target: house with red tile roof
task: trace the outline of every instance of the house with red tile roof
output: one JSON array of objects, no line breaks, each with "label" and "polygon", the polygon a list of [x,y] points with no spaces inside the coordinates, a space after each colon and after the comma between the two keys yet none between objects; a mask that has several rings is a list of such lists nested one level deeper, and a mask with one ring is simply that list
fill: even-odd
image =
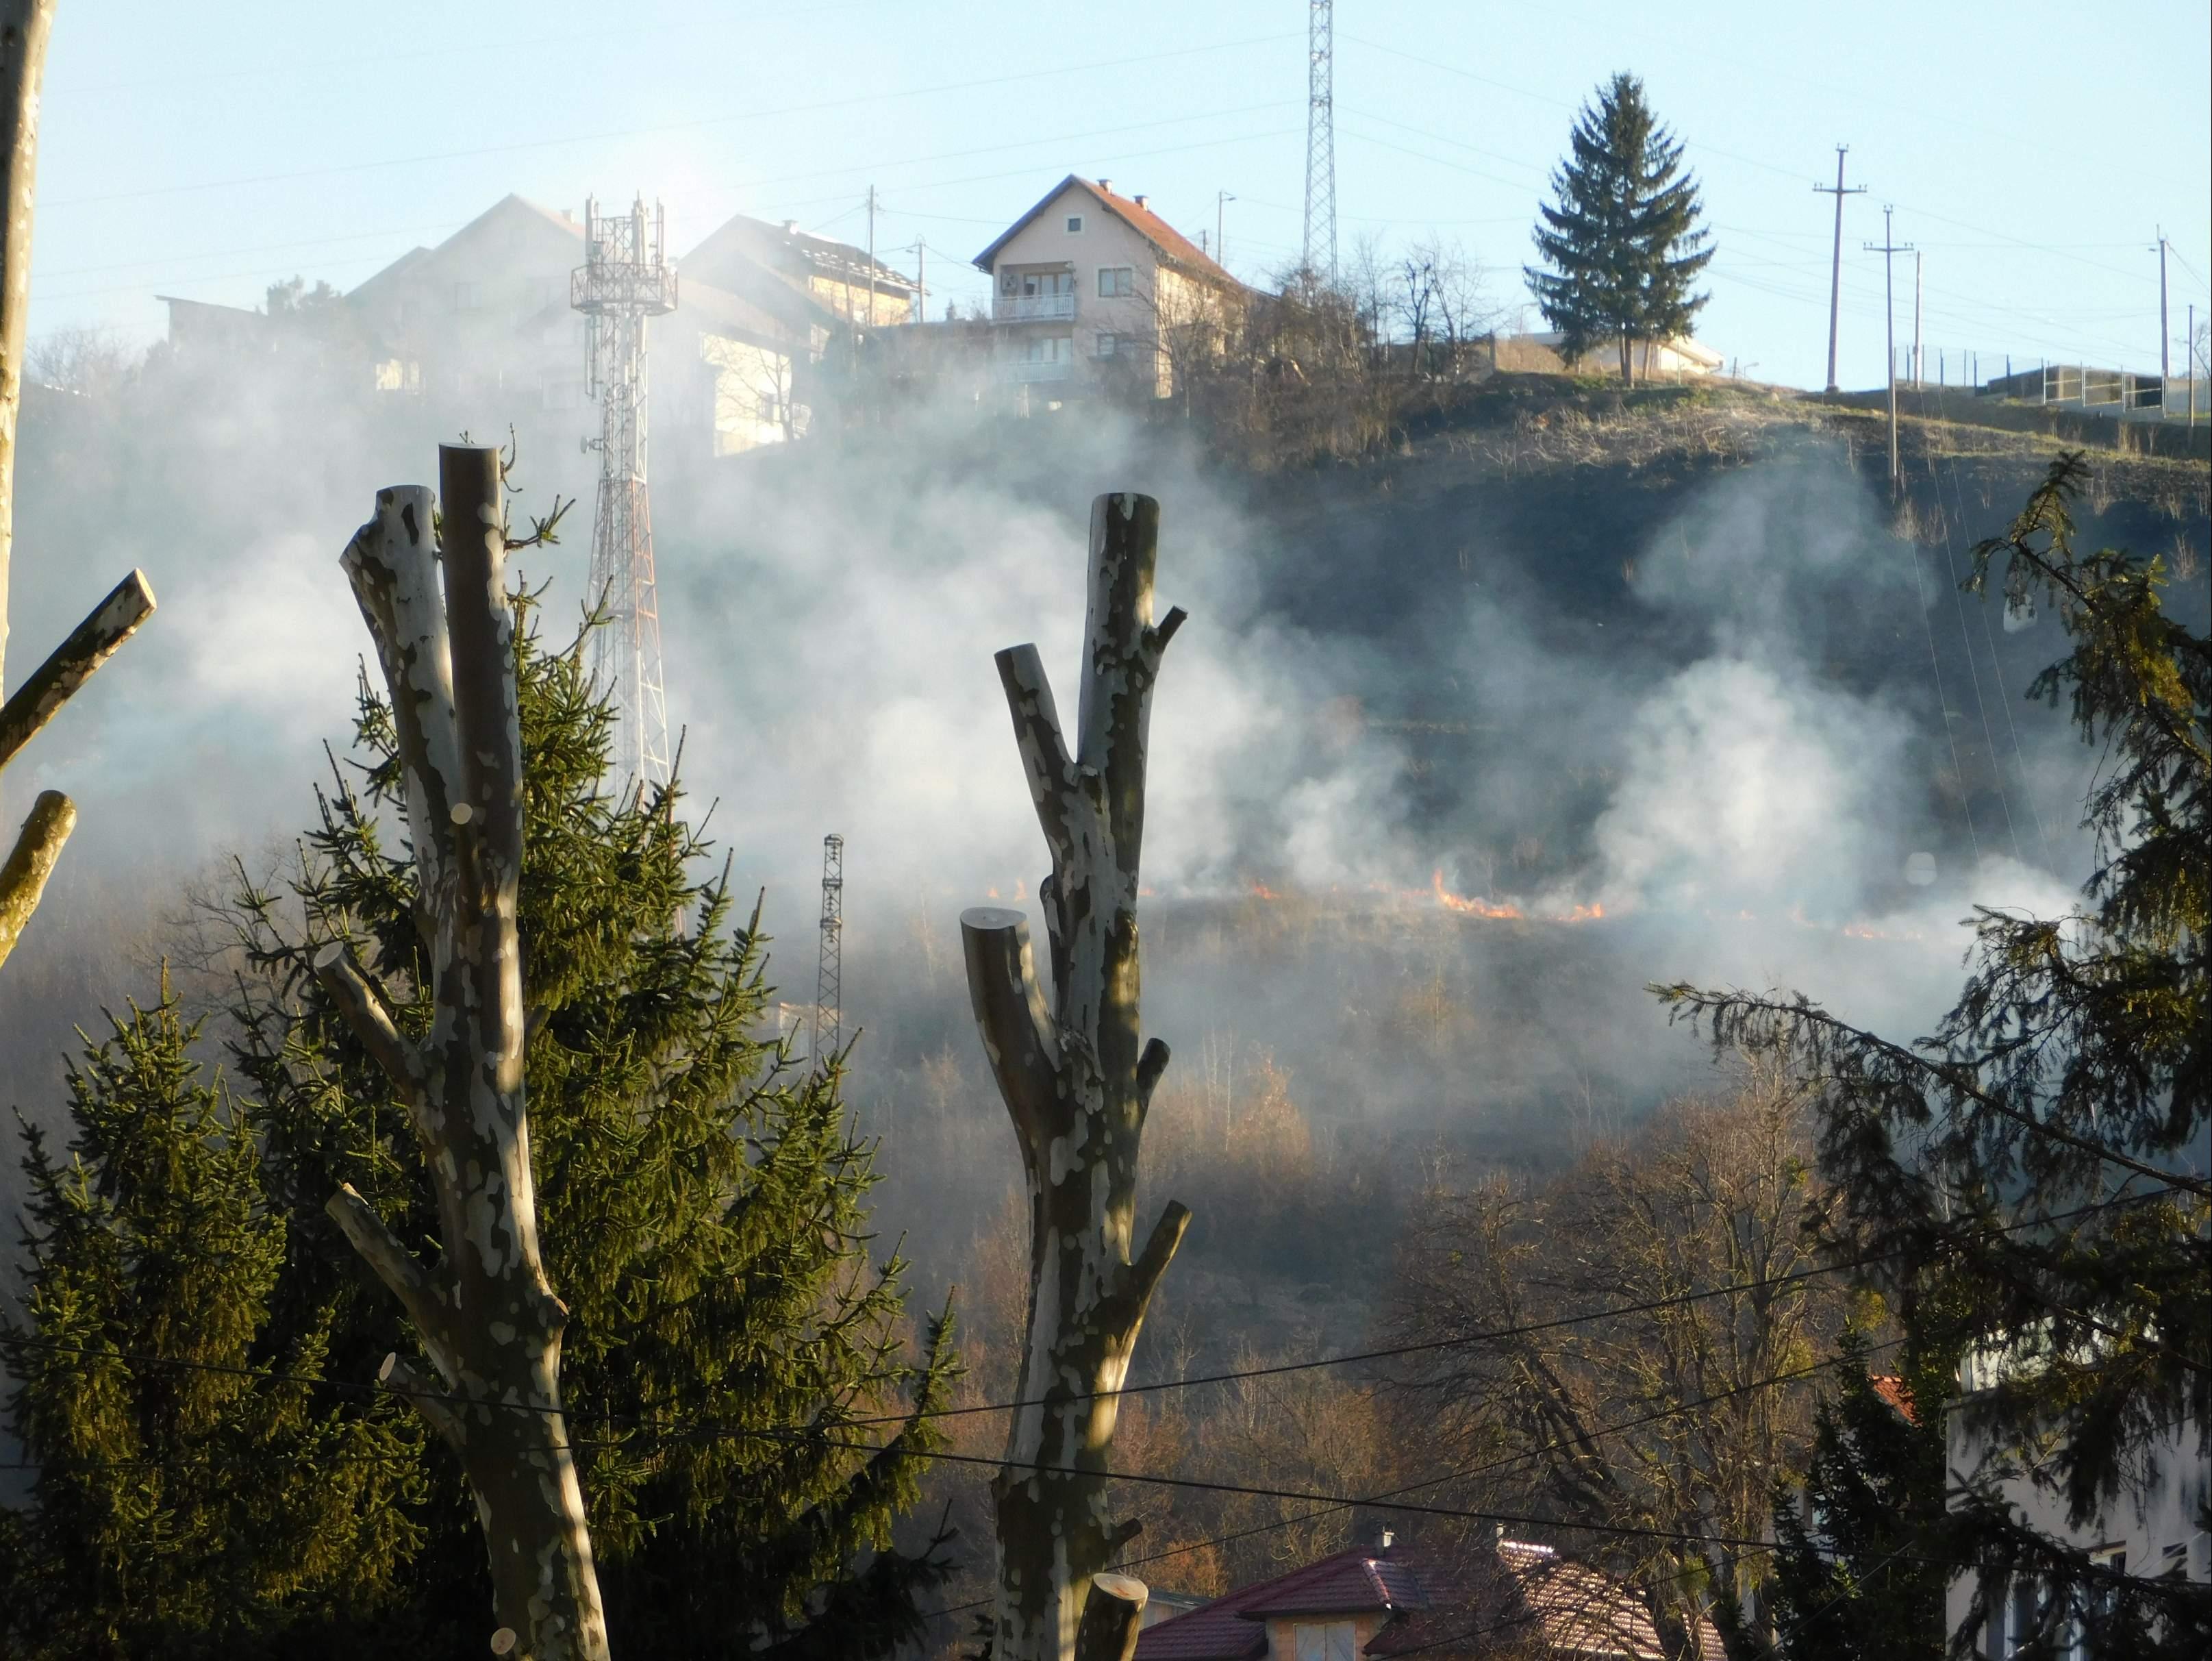
[{"label": "house with red tile roof", "polygon": [[[1486,1547],[1419,1550],[1384,1533],[1376,1543],[1334,1554],[1274,1579],[1238,1589],[1209,1604],[1145,1629],[1139,1640],[1136,1661],[1376,1661],[1418,1654],[1442,1661],[1521,1655],[1626,1661],[1662,1661],[1666,1651],[1634,1589],[1607,1573],[1559,1556],[1552,1548],[1498,1537]],[[1705,1656],[1720,1661],[1718,1636],[1707,1628],[1698,1635]]]},{"label": "house with red tile roof", "polygon": [[1166,398],[1176,390],[1178,362],[1187,368],[1195,354],[1218,351],[1248,290],[1208,254],[1165,222],[1144,195],[1121,196],[1107,179],[1092,180],[1070,174],[1018,219],[973,261],[993,278],[993,363],[995,378],[1049,399],[1117,387]]}]

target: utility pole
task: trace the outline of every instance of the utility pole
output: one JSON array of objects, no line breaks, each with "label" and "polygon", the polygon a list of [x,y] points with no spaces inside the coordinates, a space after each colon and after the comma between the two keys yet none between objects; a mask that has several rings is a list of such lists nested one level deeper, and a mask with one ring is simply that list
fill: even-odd
[{"label": "utility pole", "polygon": [[1327,278],[1333,285],[1337,275],[1337,219],[1334,166],[1333,103],[1333,0],[1310,0],[1310,75],[1308,141],[1302,251],[1302,262],[1309,282]]},{"label": "utility pole", "polygon": [[1834,240],[1832,265],[1832,292],[1826,392],[1832,396],[1838,392],[1837,375],[1838,341],[1840,288],[1840,262],[1843,204],[1844,196],[1866,192],[1867,186],[1845,188],[1843,180],[1847,145],[1838,143],[1837,183],[1832,188],[1816,182],[1813,187],[1817,192],[1832,194],[1836,199]]},{"label": "utility pole", "polygon": [[2164,237],[2161,226],[2159,229],[2154,251],[2158,254],[2160,264],[2160,310],[2161,400],[2164,397],[2163,386],[2170,375],[2170,328],[2167,295],[2167,240]]},{"label": "utility pole", "polygon": [[1212,256],[1218,265],[1225,262],[1225,241],[1224,209],[1226,202],[1237,199],[1232,194],[1224,191],[1217,191],[1217,221]]},{"label": "utility pole", "polygon": [[1863,244],[1867,252],[1881,252],[1885,257],[1885,303],[1889,439],[1889,477],[1893,496],[1899,484],[1897,382],[1898,379],[1894,353],[1893,256],[1899,252],[1913,251],[1912,244],[1895,245],[1891,227],[1894,204],[1885,204],[1883,209],[1885,218],[1885,238],[1882,245]]},{"label": "utility pole", "polygon": [[811,1064],[816,1073],[823,1072],[842,1043],[842,958],[843,838],[834,833],[824,837],[817,995],[812,1031]]},{"label": "utility pole", "polygon": [[867,214],[867,256],[869,284],[866,322],[867,327],[872,331],[875,321],[874,314],[876,293],[875,228],[877,198],[875,187],[872,185],[868,189],[866,205]]},{"label": "utility pole", "polygon": [[2192,434],[2196,424],[2197,372],[2193,301],[2187,308],[2188,323],[2185,341],[2185,371],[2188,386],[2188,415],[2189,429]]},{"label": "utility pole", "polygon": [[926,271],[926,242],[919,238],[913,249],[917,259],[917,291],[915,322],[926,322],[927,319]]},{"label": "utility pole", "polygon": [[1911,378],[1917,392],[1923,386],[1924,368],[1922,343],[1922,302],[1923,299],[1922,267],[1923,253],[1915,250],[1915,287],[1912,344],[1911,362]]}]

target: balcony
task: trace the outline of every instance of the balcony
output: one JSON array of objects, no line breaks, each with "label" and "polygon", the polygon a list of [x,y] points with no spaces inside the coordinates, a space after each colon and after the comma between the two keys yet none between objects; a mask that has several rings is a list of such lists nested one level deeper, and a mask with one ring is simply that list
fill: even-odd
[{"label": "balcony", "polygon": [[1052,295],[998,296],[994,301],[993,319],[994,323],[1067,322],[1075,317],[1075,295],[1072,293]]},{"label": "balcony", "polygon": [[1037,361],[1012,360],[1002,362],[994,367],[999,380],[1011,383],[1035,383],[1067,380],[1073,378],[1073,362],[1063,359],[1059,361]]}]

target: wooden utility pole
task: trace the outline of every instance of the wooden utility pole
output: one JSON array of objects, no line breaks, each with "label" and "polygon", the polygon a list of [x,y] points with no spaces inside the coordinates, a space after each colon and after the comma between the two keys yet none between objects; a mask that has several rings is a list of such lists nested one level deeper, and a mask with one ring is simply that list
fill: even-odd
[{"label": "wooden utility pole", "polygon": [[961,919],[970,999],[985,1050],[1021,1146],[1030,1214],[1030,1300],[1015,1409],[994,1490],[998,1542],[995,1661],[1125,1661],[1146,1601],[1142,1584],[1104,1573],[1141,1524],[1109,1518],[1106,1476],[1121,1387],[1148,1304],[1189,1222],[1187,1208],[1170,1201],[1133,1258],[1138,1153],[1147,1107],[1170,1056],[1159,1039],[1139,1044],[1138,903],[1150,697],[1164,649],[1185,618],[1178,608],[1152,624],[1159,505],[1149,496],[1115,493],[1093,502],[1086,637],[1073,742],[1064,733],[1039,656],[1031,644],[1006,648],[995,656],[1030,794],[1050,855],[1053,872],[1038,887],[1049,939],[1053,1004],[1048,1009],[1036,976],[1024,913],[991,907],[967,910]]},{"label": "wooden utility pole", "polygon": [[[12,543],[12,496],[31,271],[39,119],[44,63],[51,35],[55,0],[0,0],[0,156],[4,170],[4,222],[0,222],[0,654],[4,654]],[[142,571],[133,569],[0,709],[0,769],[5,765],[152,612],[155,600]],[[0,962],[5,961],[35,910],[76,818],[75,805],[64,794],[40,792],[0,873]]]},{"label": "wooden utility pole", "polygon": [[1885,237],[1883,245],[1864,244],[1865,250],[1885,254],[1885,301],[1889,455],[1889,478],[1893,496],[1897,492],[1900,480],[1899,460],[1897,372],[1894,352],[1893,256],[1899,252],[1913,251],[1911,244],[1895,245],[1891,228],[1893,205],[1886,204],[1882,209],[1885,217]]},{"label": "wooden utility pole", "polygon": [[875,322],[875,305],[877,288],[875,252],[876,191],[872,184],[868,189],[866,205],[867,216],[867,234],[868,295],[866,319],[867,327],[872,331]]},{"label": "wooden utility pole", "polygon": [[1226,202],[1237,199],[1232,194],[1224,191],[1217,191],[1217,222],[1212,257],[1217,265],[1225,265],[1225,228],[1224,210]]},{"label": "wooden utility pole", "polygon": [[1813,188],[1818,192],[1832,194],[1836,198],[1834,241],[1832,265],[1832,292],[1826,392],[1832,395],[1838,391],[1837,371],[1840,284],[1840,261],[1843,204],[1845,195],[1866,193],[1867,186],[1845,188],[1843,180],[1847,145],[1838,144],[1837,181],[1833,188],[1815,182]]},{"label": "wooden utility pole", "polygon": [[913,248],[917,262],[916,309],[912,321],[927,322],[927,313],[926,266],[927,242],[919,237]]},{"label": "wooden utility pole", "polygon": [[503,577],[507,544],[500,453],[490,447],[441,446],[439,494],[420,485],[385,488],[341,559],[380,658],[394,727],[415,867],[415,918],[436,1013],[421,1040],[402,1033],[378,985],[342,940],[319,952],[313,969],[406,1108],[436,1196],[440,1243],[435,1267],[428,1267],[349,1184],[325,1207],[369,1269],[401,1304],[438,1376],[426,1382],[397,1354],[386,1357],[378,1380],[411,1405],[462,1465],[484,1531],[494,1591],[492,1654],[546,1661],[608,1661],[608,1643],[582,1497],[561,1402],[558,1368],[568,1311],[549,1286],[540,1256],[524,1082],[525,1014],[516,906],[523,846],[523,786],[512,611]]}]

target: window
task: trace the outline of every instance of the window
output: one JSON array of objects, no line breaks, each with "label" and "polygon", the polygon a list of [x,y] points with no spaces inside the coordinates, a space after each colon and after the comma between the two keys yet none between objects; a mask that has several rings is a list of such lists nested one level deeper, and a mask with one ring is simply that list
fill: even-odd
[{"label": "window", "polygon": [[1097,272],[1098,294],[1101,298],[1125,298],[1134,295],[1133,267],[1101,267]]},{"label": "window", "polygon": [[1022,293],[1026,296],[1073,296],[1075,292],[1074,273],[1067,271],[1049,271],[1024,273],[1021,277]]},{"label": "window", "polygon": [[1023,341],[1023,361],[1033,363],[1073,362],[1073,336],[1037,336]]},{"label": "window", "polygon": [[1351,1621],[1322,1624],[1298,1623],[1292,1628],[1296,1661],[1358,1661],[1356,1628]]},{"label": "window", "polygon": [[1113,358],[1118,355],[1119,338],[1115,333],[1101,332],[1096,336],[1096,356],[1101,359]]},{"label": "window", "polygon": [[479,307],[483,303],[482,283],[469,281],[459,281],[453,284],[453,301],[456,310],[471,310]]},{"label": "window", "polygon": [[1070,234],[1080,234],[1084,228],[1084,220],[1082,215],[1069,215],[1066,220],[1066,232]]}]

